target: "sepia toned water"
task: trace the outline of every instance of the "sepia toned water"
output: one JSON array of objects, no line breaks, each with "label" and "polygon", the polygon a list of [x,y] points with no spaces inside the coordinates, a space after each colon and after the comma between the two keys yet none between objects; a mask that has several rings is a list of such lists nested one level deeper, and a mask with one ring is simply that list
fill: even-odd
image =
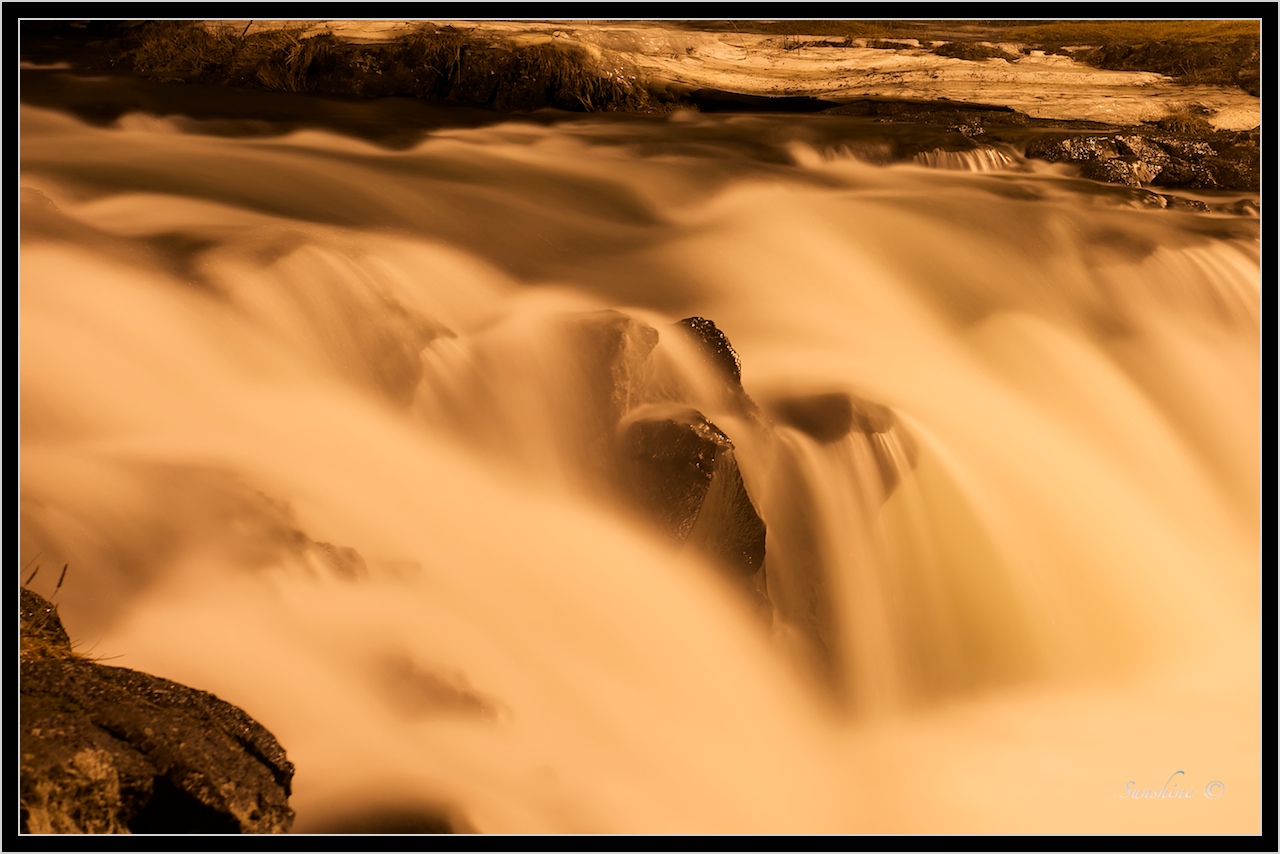
[{"label": "sepia toned water", "polygon": [[[131,114],[105,127],[24,105],[19,316],[21,565],[46,596],[69,565],[54,602],[82,652],[208,690],[248,711],[278,737],[294,764],[295,831],[392,830],[429,811],[484,833],[655,833],[1256,832],[1260,814],[1260,223],[1231,210],[1243,195],[1207,197],[1211,212],[1154,208],[1126,188],[1101,187],[1008,151],[923,155],[911,164],[875,165],[876,137],[818,116],[671,116],[509,122],[437,132],[395,150],[313,129],[274,136],[215,135],[198,121]],[[745,486],[767,527],[765,608],[693,551],[679,549],[591,479],[600,454],[588,370],[601,355],[565,333],[565,321],[615,310],[659,332],[655,356],[734,443]],[[776,417],[787,398],[843,393],[891,408],[899,427],[875,440],[899,474],[887,482],[867,436],[820,441]],[[690,315],[713,319],[737,350],[756,421],[717,397],[704,358],[669,329]],[[657,379],[621,376],[623,401]],[[816,608],[821,632],[794,616]]]}]

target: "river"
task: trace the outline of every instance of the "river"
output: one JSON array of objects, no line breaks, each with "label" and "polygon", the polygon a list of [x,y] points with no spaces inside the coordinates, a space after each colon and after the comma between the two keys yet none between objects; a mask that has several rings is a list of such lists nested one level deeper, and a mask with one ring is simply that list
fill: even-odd
[{"label": "river", "polygon": [[[20,402],[21,560],[46,596],[69,564],[55,601],[82,652],[211,691],[245,709],[278,737],[295,765],[296,831],[386,830],[434,808],[483,833],[650,833],[1256,832],[1260,818],[1260,221],[1231,211],[1247,195],[1201,196],[1211,210],[1161,209],[1008,150],[880,166],[885,133],[856,118],[740,114],[521,118],[430,131],[391,147],[313,127],[272,134],[257,126],[133,113],[97,125],[45,106],[21,108]],[[585,475],[597,462],[589,371],[600,356],[564,329],[610,310],[658,333],[657,356],[697,387],[700,357],[670,332],[681,317],[711,318],[736,349],[754,420],[706,394],[694,403],[733,438],[744,484],[768,530],[763,606],[692,549],[679,549]],[[820,440],[786,422],[787,400],[835,393],[888,408],[897,421],[891,433]]]}]

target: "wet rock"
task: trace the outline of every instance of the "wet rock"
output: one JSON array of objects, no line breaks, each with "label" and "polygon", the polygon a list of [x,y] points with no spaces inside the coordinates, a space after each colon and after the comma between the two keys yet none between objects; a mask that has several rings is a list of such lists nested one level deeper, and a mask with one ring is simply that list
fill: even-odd
[{"label": "wet rock", "polygon": [[276,739],[246,713],[211,694],[133,670],[102,665],[75,654],[54,608],[31,590],[21,590],[22,641],[21,674],[21,820],[23,831],[34,833],[128,832],[139,833],[275,833],[288,831],[295,815],[287,802],[294,770]]},{"label": "wet rock", "polygon": [[1080,163],[1082,175],[1093,180],[1135,186],[1148,184],[1167,188],[1257,190],[1260,182],[1260,159],[1256,139],[1247,132],[1210,131],[1201,133],[1170,133],[1157,127],[1133,132],[1076,136],[1047,136],[1034,139],[1027,145],[1026,156],[1050,161]]},{"label": "wet rock", "polygon": [[738,355],[723,332],[711,321],[701,317],[694,316],[680,320],[677,325],[686,329],[701,346],[709,362],[736,388],[741,389],[741,363]]},{"label": "wet rock", "polygon": [[1169,157],[1161,148],[1148,138],[1135,134],[1125,134],[1114,137],[1114,143],[1119,154],[1131,156],[1143,161],[1154,164],[1161,164],[1168,161]]},{"label": "wet rock", "polygon": [[660,334],[653,327],[619,311],[604,310],[577,316],[571,320],[574,341],[589,374],[588,383],[595,396],[608,404],[605,414],[610,430],[617,420],[638,402],[641,381],[650,355],[658,344]]},{"label": "wet rock", "polygon": [[1116,157],[1112,158],[1084,161],[1080,174],[1087,179],[1110,183],[1138,187],[1150,182],[1154,176],[1151,169],[1142,163]]},{"label": "wet rock", "polygon": [[852,402],[846,394],[835,393],[786,398],[775,403],[771,410],[775,418],[783,423],[801,430],[816,440],[826,443],[835,441],[847,435],[852,428],[854,415]]},{"label": "wet rock", "polygon": [[807,96],[764,96],[704,87],[690,90],[687,95],[687,100],[701,112],[747,111],[756,112],[818,112],[837,106],[838,102]]},{"label": "wet rock", "polygon": [[406,718],[423,718],[455,715],[475,718],[496,719],[503,707],[500,703],[477,692],[462,672],[445,672],[424,666],[405,650],[391,650],[374,657],[366,663],[364,669],[371,681],[371,685],[394,711]]},{"label": "wet rock", "polygon": [[359,552],[352,548],[339,546],[324,542],[315,542],[314,546],[319,555],[323,558],[325,564],[341,577],[348,580],[355,580],[368,576],[367,564]]},{"label": "wet rock", "polygon": [[612,481],[615,476],[612,463],[614,434],[619,420],[634,407],[646,401],[645,378],[649,369],[649,358],[659,340],[659,332],[645,323],[613,309],[569,316],[565,321],[564,334],[576,357],[579,373],[564,380],[566,384],[578,387],[584,403],[571,437],[572,451],[595,480]]},{"label": "wet rock", "polygon": [[1236,214],[1245,216],[1258,217],[1260,214],[1260,208],[1257,202],[1246,199],[1237,202],[1230,206],[1229,211]]},{"label": "wet rock", "polygon": [[1158,209],[1166,209],[1169,205],[1169,197],[1164,195],[1144,190],[1139,190],[1134,193],[1132,197],[1138,206],[1147,207]]},{"label": "wet rock", "polygon": [[1167,196],[1168,204],[1168,208],[1173,209],[1179,209],[1200,212],[1206,212],[1210,210],[1210,206],[1201,200],[1175,196]]},{"label": "wet rock", "polygon": [[825,111],[830,115],[866,116],[901,122],[949,126],[1025,125],[1032,121],[1028,115],[1006,106],[938,100],[920,100],[881,98],[862,98],[845,102],[839,106]]},{"label": "wet rock", "polygon": [[778,420],[803,431],[822,442],[832,442],[847,435],[852,431],[867,433],[883,433],[895,428],[897,419],[889,408],[842,393],[828,393],[784,398],[772,404],[771,411]]},{"label": "wet rock", "polygon": [[1100,136],[1075,136],[1073,137],[1045,137],[1034,139],[1027,145],[1026,156],[1053,162],[1078,162],[1112,158],[1119,155],[1110,137]]},{"label": "wet rock", "polygon": [[744,576],[752,575],[764,565],[766,528],[747,492],[734,455],[734,445],[727,435],[696,410],[688,409],[668,414],[637,418],[622,425],[619,437],[619,450],[624,477],[623,484],[635,503],[663,530],[676,540],[688,543]]},{"label": "wet rock", "polygon": [[868,438],[886,494],[890,494],[901,479],[903,466],[914,467],[919,453],[916,445],[890,408],[841,392],[784,397],[772,403],[767,410],[778,422],[796,428],[823,444],[838,441],[853,434],[860,434]]}]

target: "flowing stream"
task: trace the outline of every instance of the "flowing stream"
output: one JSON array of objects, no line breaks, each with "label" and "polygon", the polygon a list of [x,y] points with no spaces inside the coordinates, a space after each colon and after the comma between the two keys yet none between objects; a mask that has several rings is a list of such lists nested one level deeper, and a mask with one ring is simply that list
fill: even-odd
[{"label": "flowing stream", "polygon": [[[320,130],[237,136],[209,122],[131,114],[99,127],[50,109],[23,106],[20,289],[21,561],[46,596],[69,565],[54,602],[82,652],[208,690],[242,707],[278,736],[295,765],[296,831],[395,829],[434,809],[479,832],[949,833],[954,832],[1256,832],[1260,816],[1260,251],[1258,219],[1229,212],[1242,195],[1209,197],[1210,212],[1150,208],[1126,188],[1102,187],[1009,151],[921,155],[914,164],[876,165],[877,130],[852,118],[718,114],[523,120],[432,132],[395,150]],[[709,560],[665,537],[601,486],[591,370],[598,355],[565,329],[610,310],[659,333],[653,356],[733,441],[744,484],[768,531],[763,585],[752,597]],[[787,400],[836,393],[888,408],[893,431],[822,439],[786,423]],[[669,331],[691,315],[712,319],[736,348],[753,418],[717,399],[703,356]],[[660,378],[614,374],[623,407]]]}]

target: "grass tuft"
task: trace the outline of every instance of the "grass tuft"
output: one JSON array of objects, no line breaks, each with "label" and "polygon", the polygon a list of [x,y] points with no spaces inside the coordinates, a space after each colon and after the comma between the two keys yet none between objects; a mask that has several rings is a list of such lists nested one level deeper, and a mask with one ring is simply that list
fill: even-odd
[{"label": "grass tuft", "polygon": [[1137,44],[1117,41],[1112,41],[1092,50],[1077,53],[1078,58],[1097,67],[1112,70],[1130,70],[1149,71],[1173,77],[1183,83],[1239,86],[1255,96],[1260,93],[1260,42],[1257,36],[1226,39],[1167,39]]},{"label": "grass tuft", "polygon": [[1201,135],[1214,133],[1216,129],[1204,116],[1188,112],[1176,112],[1159,119],[1156,123],[1160,129],[1172,133]]}]

